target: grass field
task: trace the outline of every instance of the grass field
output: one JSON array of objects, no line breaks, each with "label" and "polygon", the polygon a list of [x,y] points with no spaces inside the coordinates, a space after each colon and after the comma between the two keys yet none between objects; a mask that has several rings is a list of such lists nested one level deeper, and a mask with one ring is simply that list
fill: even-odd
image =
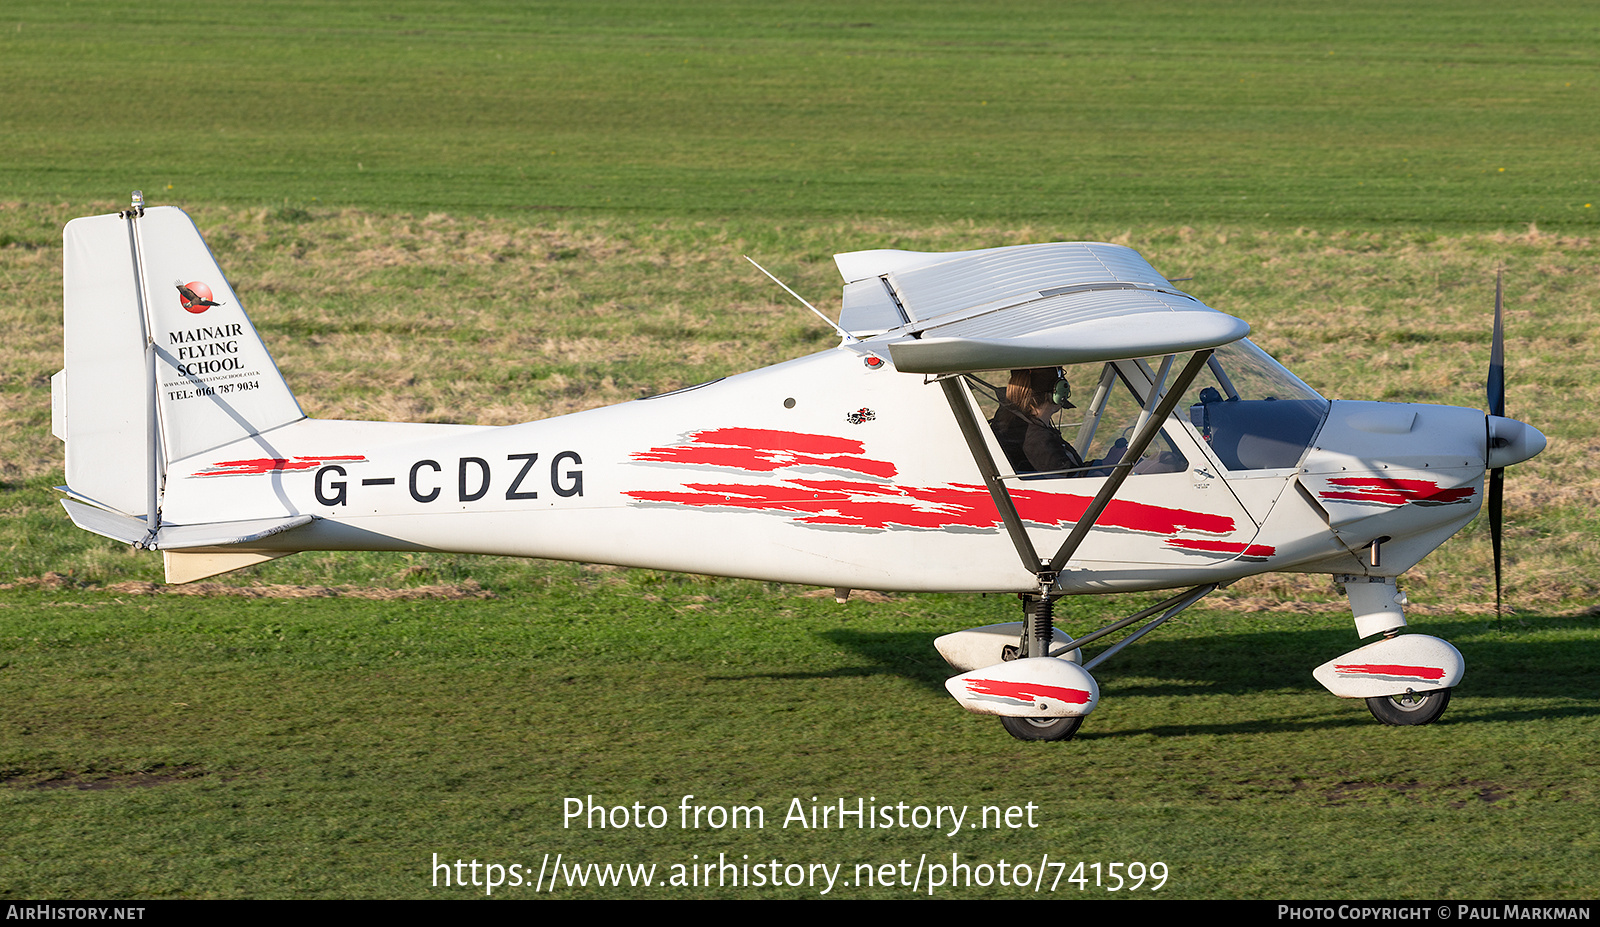
[{"label": "grass field", "polygon": [[1595,55],[1600,9],[1576,2],[1264,2],[994,3],[834,2],[542,3],[403,0],[338,4],[62,3],[8,3],[0,40],[9,86],[0,101],[6,158],[0,159],[0,188],[31,202],[119,198],[135,183],[172,201],[351,205],[399,211],[597,211],[613,215],[799,217],[878,216],[948,220],[1138,224],[1243,223],[1494,227],[1509,224],[1594,228],[1600,156]]},{"label": "grass field", "polygon": [[[439,885],[433,858],[521,866],[527,882],[493,894],[527,899],[543,862],[656,865],[656,884],[706,861],[842,866],[832,898],[927,896],[929,863],[989,865],[992,883],[940,887],[933,897],[1010,898],[1032,893],[997,881],[1000,860],[1063,879],[1047,897],[1589,899],[1600,893],[1596,766],[1600,503],[1594,337],[1600,14],[1578,4],[1021,4],[388,4],[376,5],[12,4],[0,31],[0,574],[0,898],[477,898],[485,889]],[[1476,523],[1403,579],[1414,627],[1460,646],[1470,670],[1444,720],[1424,729],[1386,729],[1313,683],[1310,668],[1355,644],[1347,609],[1323,578],[1271,576],[1239,584],[1097,670],[1106,701],[1070,744],[1021,744],[949,703],[933,636],[1015,616],[1007,597],[859,596],[844,608],[803,588],[597,566],[444,556],[299,554],[180,594],[158,591],[159,560],[73,529],[55,503],[62,449],[50,435],[48,377],[60,367],[60,225],[75,216],[119,209],[133,186],[193,213],[308,413],[319,417],[508,423],[592,408],[827,348],[831,335],[742,261],[750,253],[827,311],[838,311],[833,252],[878,247],[953,249],[1074,238],[1128,243],[1204,301],[1251,321],[1255,339],[1328,396],[1481,405],[1495,268],[1507,268],[1509,408],[1550,435],[1549,451],[1508,474],[1508,619],[1494,618],[1487,529]],[[1036,826],[815,830],[783,825],[791,800],[1034,809]],[[819,886],[604,887],[592,883],[571,897],[817,897]],[[566,798],[664,807],[663,828],[564,828]],[[682,799],[764,809],[764,829],[679,827]],[[1147,603],[1111,598],[1071,602],[1061,623],[1077,630]],[[1163,887],[1110,890],[1110,863],[1165,863]],[[918,888],[863,883],[855,866],[901,864],[925,870]]]},{"label": "grass field", "polygon": [[[1106,702],[1069,745],[1025,745],[947,703],[929,624],[960,626],[1009,617],[1010,601],[912,595],[846,606],[732,581],[555,569],[543,594],[471,602],[177,599],[36,592],[5,597],[6,656],[4,889],[13,897],[471,897],[485,892],[434,884],[431,856],[537,868],[560,852],[568,864],[655,863],[664,881],[674,866],[717,859],[845,866],[839,898],[926,896],[907,887],[859,886],[854,866],[965,860],[974,866],[1044,862],[1165,862],[1172,877],[1158,892],[1061,885],[1047,897],[1284,898],[1592,898],[1596,775],[1588,758],[1596,737],[1591,678],[1600,649],[1590,621],[1542,618],[1501,632],[1481,618],[1420,619],[1417,627],[1455,640],[1475,664],[1443,722],[1410,731],[1377,726],[1362,707],[1326,696],[1301,670],[1348,646],[1347,620],[1283,613],[1260,616],[1195,615],[1106,666]],[[884,805],[1038,806],[1033,828],[808,830],[783,822],[794,798],[803,804],[864,800]],[[567,797],[606,805],[658,805],[672,812],[666,829],[563,827]],[[817,897],[820,887],[598,889],[558,891],[578,897]],[[680,828],[683,795],[705,805],[763,807],[765,829]],[[1026,897],[1031,892],[998,885],[939,889],[934,897]],[[533,898],[530,885],[500,890],[495,897]]]}]

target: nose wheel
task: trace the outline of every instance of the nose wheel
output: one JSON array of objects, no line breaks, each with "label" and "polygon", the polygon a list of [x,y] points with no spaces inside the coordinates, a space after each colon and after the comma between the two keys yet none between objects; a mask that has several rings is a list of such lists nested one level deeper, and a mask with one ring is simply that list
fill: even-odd
[{"label": "nose wheel", "polygon": [[1438,719],[1449,704],[1451,692],[1450,688],[1420,692],[1411,690],[1399,695],[1366,698],[1366,702],[1375,719],[1387,725],[1412,726],[1429,724]]}]

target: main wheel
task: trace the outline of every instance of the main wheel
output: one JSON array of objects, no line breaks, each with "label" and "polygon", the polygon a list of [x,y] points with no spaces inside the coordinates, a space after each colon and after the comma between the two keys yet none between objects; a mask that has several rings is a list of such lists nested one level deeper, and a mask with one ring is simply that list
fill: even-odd
[{"label": "main wheel", "polygon": [[1410,726],[1429,724],[1440,717],[1449,703],[1452,689],[1445,688],[1421,692],[1409,691],[1401,695],[1368,698],[1366,701],[1370,711],[1377,720],[1387,725]]},{"label": "main wheel", "polygon": [[1071,739],[1080,727],[1083,720],[1083,716],[1043,718],[1022,718],[1001,716],[999,720],[1007,732],[1017,739],[1027,741],[1065,741]]}]

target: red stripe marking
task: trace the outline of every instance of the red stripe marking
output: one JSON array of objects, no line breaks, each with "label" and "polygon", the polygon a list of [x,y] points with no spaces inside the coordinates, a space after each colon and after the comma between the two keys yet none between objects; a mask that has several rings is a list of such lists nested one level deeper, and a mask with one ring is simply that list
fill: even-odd
[{"label": "red stripe marking", "polygon": [[[1113,499],[1095,524],[1166,535],[1186,529],[1215,534],[1229,534],[1235,530],[1235,522],[1231,517],[1156,506],[1130,501]],[[1011,490],[1010,494],[1021,516],[1026,520],[1042,524],[1057,525],[1074,523],[1083,516],[1092,501],[1092,497],[1027,490]]]},{"label": "red stripe marking", "polygon": [[1369,675],[1408,676],[1433,681],[1444,678],[1445,672],[1442,668],[1384,664],[1363,664],[1335,665],[1336,672],[1346,675]]},{"label": "red stripe marking", "polygon": [[866,447],[861,441],[833,436],[791,432],[767,429],[731,427],[693,433],[690,438],[704,443],[760,449],[772,449],[814,454],[862,454]]},{"label": "red stripe marking", "polygon": [[[986,487],[964,484],[935,487],[912,487],[842,480],[791,479],[773,484],[685,483],[684,491],[631,491],[623,494],[637,501],[794,513],[799,523],[877,528],[997,527],[1003,524]],[[864,457],[865,445],[861,441],[833,436],[749,428],[724,428],[690,433],[685,443],[633,453],[634,461],[723,467],[765,473],[796,466],[832,469],[888,479],[898,473],[894,463]],[[1112,500],[1097,525],[1165,535],[1187,530],[1223,535],[1234,533],[1235,520],[1225,516]],[[1009,492],[1022,518],[1036,525],[1058,526],[1075,523],[1089,507],[1092,497],[1018,488]]]},{"label": "red stripe marking", "polygon": [[980,695],[990,695],[1013,698],[1024,701],[1034,701],[1042,697],[1048,697],[1071,704],[1086,704],[1090,699],[1090,692],[1083,690],[1032,683],[977,679],[967,679],[966,685],[969,692]]},{"label": "red stripe marking", "polygon": [[[685,491],[628,491],[623,494],[637,501],[797,513],[801,523],[886,528],[893,526],[921,528],[971,527],[988,529],[1003,524],[988,492],[984,487],[961,484],[939,487],[911,487],[837,480],[794,480],[773,484],[685,483]],[[1096,524],[1158,534],[1172,534],[1184,529],[1230,534],[1235,524],[1231,517],[1152,506],[1140,503],[1113,501]],[[1023,491],[1013,494],[1024,520],[1057,527],[1076,522],[1092,501],[1087,497]]]},{"label": "red stripe marking", "polygon": [[255,475],[276,472],[315,469],[329,462],[357,462],[367,460],[363,455],[344,455],[340,456],[276,458],[262,458],[217,462],[198,472],[194,476]]},{"label": "red stripe marking", "polygon": [[1470,500],[1477,492],[1472,485],[1442,490],[1435,481],[1407,479],[1369,478],[1338,478],[1328,480],[1331,485],[1351,488],[1344,492],[1319,492],[1323,499],[1345,501],[1368,502],[1392,505],[1416,504],[1433,505],[1454,504]]},{"label": "red stripe marking", "polygon": [[1171,546],[1183,549],[1209,552],[1226,553],[1251,557],[1267,558],[1275,555],[1276,551],[1274,546],[1200,539],[1170,538],[1165,542]]},{"label": "red stripe marking", "polygon": [[689,443],[651,449],[633,454],[632,459],[638,461],[718,466],[761,472],[771,472],[788,466],[807,466],[841,470],[888,478],[896,474],[898,469],[890,462],[861,457],[866,447],[859,441],[831,436],[745,428],[725,428],[691,433]]}]

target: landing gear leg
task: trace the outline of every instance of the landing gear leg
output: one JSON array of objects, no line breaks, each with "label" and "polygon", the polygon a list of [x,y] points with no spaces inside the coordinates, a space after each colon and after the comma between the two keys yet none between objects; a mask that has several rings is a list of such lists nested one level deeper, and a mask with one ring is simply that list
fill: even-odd
[{"label": "landing gear leg", "polygon": [[[1329,661],[1313,671],[1314,677],[1335,695],[1346,698],[1363,698],[1373,716],[1384,725],[1417,726],[1435,722],[1448,706],[1453,688],[1464,676],[1465,664],[1460,652],[1446,641],[1424,634],[1399,634],[1405,623],[1403,608],[1407,601],[1392,577],[1336,575],[1349,600],[1359,636],[1382,634],[1383,638]],[[1372,543],[1375,560],[1380,538]]]},{"label": "landing gear leg", "polygon": [[1024,657],[1047,657],[1053,640],[1054,631],[1053,622],[1053,599],[1047,595],[1027,596],[1024,602],[1025,615],[1022,644]]},{"label": "landing gear leg", "polygon": [[[1053,600],[1048,594],[1024,597],[1024,617],[1022,637],[1016,650],[1016,657],[1047,657],[1054,640],[1053,613]],[[1044,718],[1002,717],[998,719],[1006,731],[1014,738],[1025,741],[1063,741],[1071,739],[1082,724],[1083,716]]]}]

